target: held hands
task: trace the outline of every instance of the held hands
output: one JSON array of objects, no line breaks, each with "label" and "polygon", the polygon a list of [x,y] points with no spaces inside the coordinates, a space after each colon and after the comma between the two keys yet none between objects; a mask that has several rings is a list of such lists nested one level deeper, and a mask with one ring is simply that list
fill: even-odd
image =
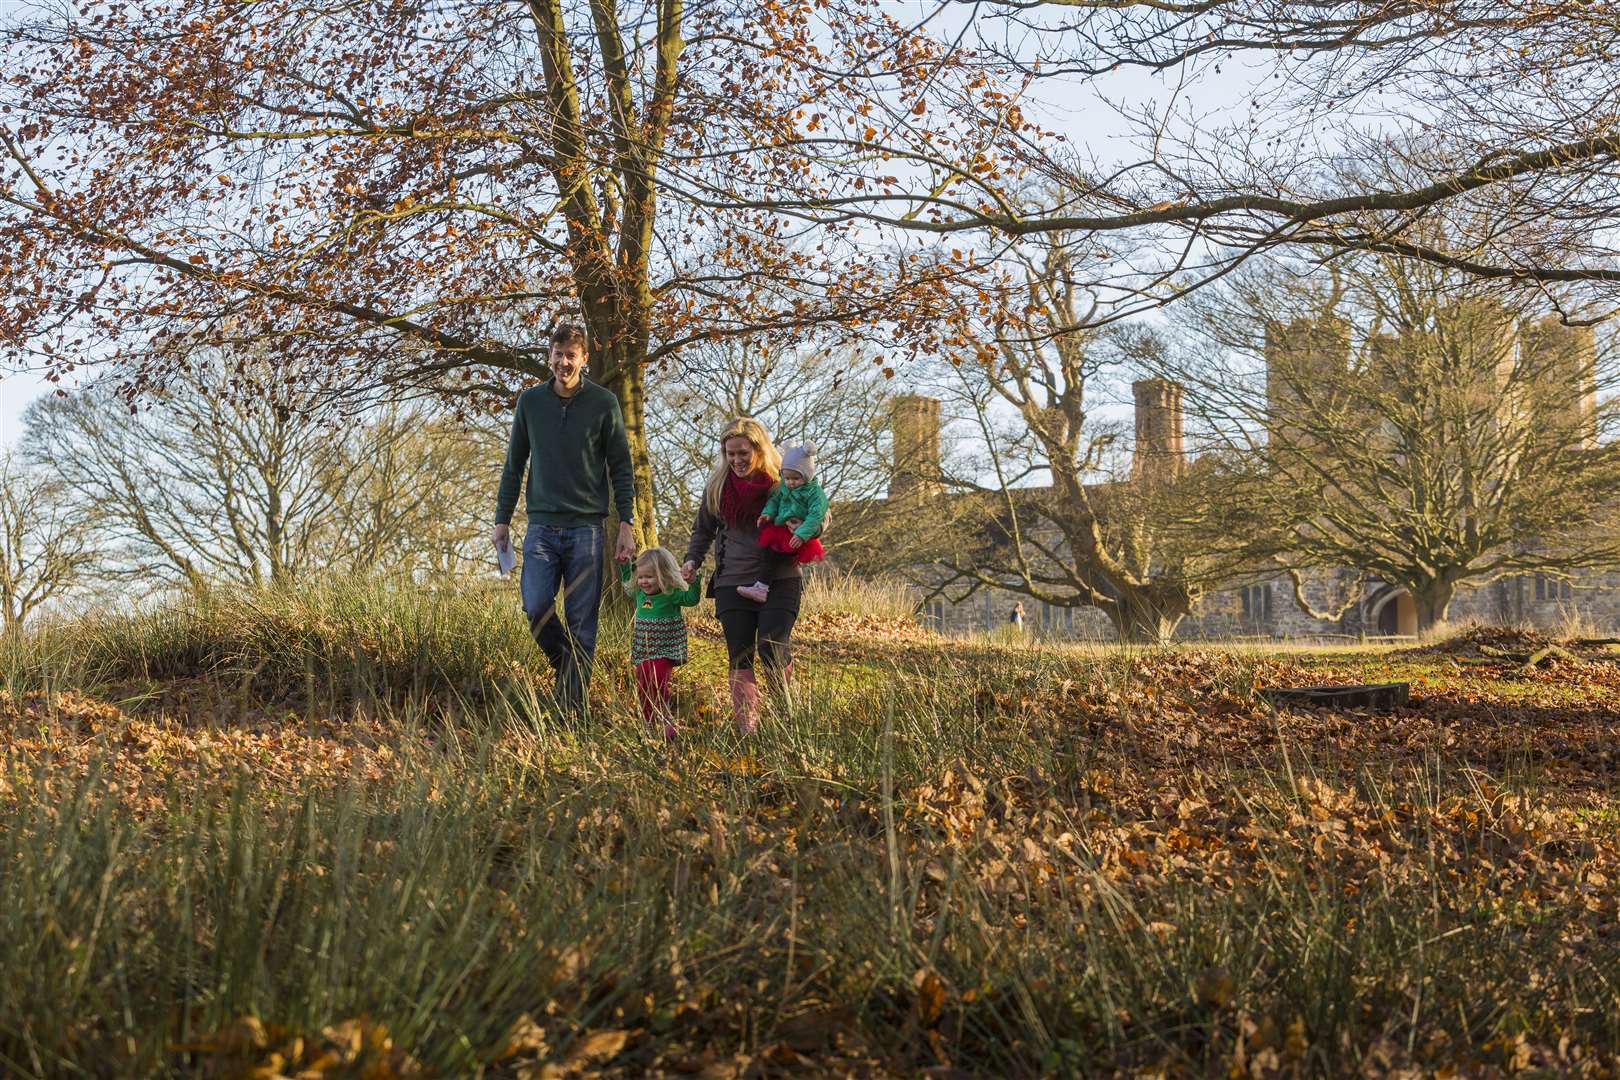
[{"label": "held hands", "polygon": [[771,523],[771,519],[767,515],[761,514],[756,521],[756,528],[762,528]]},{"label": "held hands", "polygon": [[802,538],[796,535],[793,535],[789,542],[789,546],[790,550],[798,550],[805,542]]},{"label": "held hands", "polygon": [[696,568],[692,561],[687,561],[682,566],[680,571],[684,580],[689,583],[693,581],[696,573]]},{"label": "held hands", "polygon": [[620,522],[615,557],[616,562],[628,562],[636,556],[636,542],[631,525],[626,522]]}]

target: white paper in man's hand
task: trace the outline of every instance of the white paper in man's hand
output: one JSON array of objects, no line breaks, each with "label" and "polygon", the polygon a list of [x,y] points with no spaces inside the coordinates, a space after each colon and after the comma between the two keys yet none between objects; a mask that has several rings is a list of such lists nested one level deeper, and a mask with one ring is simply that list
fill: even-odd
[{"label": "white paper in man's hand", "polygon": [[496,546],[497,560],[499,572],[503,576],[511,572],[516,564],[516,556],[514,547],[509,543]]}]

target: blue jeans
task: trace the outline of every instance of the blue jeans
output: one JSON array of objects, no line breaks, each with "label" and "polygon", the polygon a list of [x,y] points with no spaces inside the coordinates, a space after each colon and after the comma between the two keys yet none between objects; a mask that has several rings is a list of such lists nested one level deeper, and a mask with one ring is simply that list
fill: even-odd
[{"label": "blue jeans", "polygon": [[[556,672],[554,695],[559,709],[567,718],[584,719],[598,626],[598,616],[603,586],[602,577],[604,529],[599,525],[574,527],[530,524],[523,539],[520,590],[531,633]],[[562,594],[564,619],[557,619],[556,601],[560,589]]]}]

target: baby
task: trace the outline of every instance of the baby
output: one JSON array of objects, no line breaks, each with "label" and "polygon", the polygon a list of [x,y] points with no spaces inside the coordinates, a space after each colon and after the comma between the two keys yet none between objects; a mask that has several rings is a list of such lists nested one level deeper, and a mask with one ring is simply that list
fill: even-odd
[{"label": "baby", "polygon": [[[824,557],[824,549],[818,538],[828,509],[828,499],[821,485],[815,478],[817,448],[813,442],[783,449],[780,479],[763,508],[757,522],[760,545],[771,551],[792,556],[801,564],[819,561]],[[738,588],[738,594],[763,603],[770,587],[763,581],[756,581],[753,585]]]}]

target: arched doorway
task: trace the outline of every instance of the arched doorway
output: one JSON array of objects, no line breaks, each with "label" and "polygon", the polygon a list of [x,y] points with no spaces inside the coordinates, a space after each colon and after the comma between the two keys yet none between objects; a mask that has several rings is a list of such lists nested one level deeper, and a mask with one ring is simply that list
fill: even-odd
[{"label": "arched doorway", "polygon": [[1407,591],[1390,586],[1385,586],[1373,595],[1367,614],[1365,624],[1379,635],[1390,636],[1415,636],[1417,632],[1417,620],[1414,602]]}]

